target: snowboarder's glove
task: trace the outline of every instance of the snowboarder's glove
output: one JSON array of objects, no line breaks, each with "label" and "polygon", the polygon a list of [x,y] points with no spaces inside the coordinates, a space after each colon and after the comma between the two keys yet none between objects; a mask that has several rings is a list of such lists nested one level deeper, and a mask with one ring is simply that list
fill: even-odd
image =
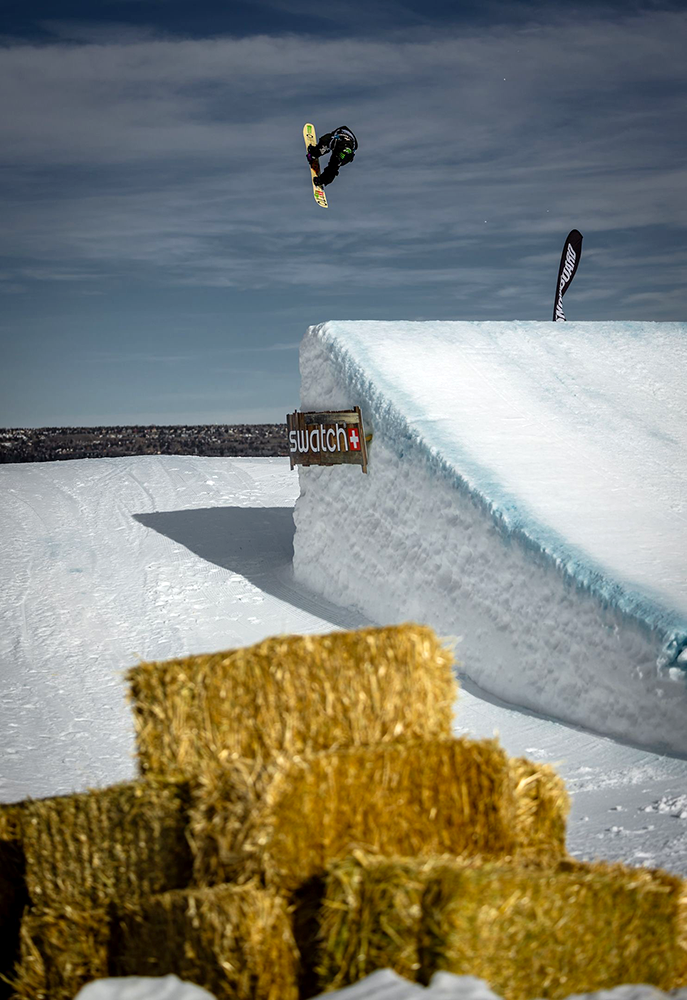
[{"label": "snowboarder's glove", "polygon": [[325,185],[324,184],[320,175],[313,177],[313,183],[317,186],[322,187]]}]

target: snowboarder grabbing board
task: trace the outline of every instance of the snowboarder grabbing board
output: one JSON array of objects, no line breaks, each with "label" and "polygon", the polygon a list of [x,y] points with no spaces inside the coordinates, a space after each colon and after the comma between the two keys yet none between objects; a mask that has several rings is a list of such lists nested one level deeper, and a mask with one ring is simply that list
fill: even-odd
[{"label": "snowboarder grabbing board", "polygon": [[[331,183],[338,174],[340,167],[352,161],[358,146],[357,138],[347,126],[341,126],[322,136],[318,143],[313,125],[306,125],[303,132],[306,145],[306,154],[311,167],[314,193],[315,197],[318,201],[318,189],[324,195],[322,188]],[[327,166],[320,173],[319,158],[328,152],[331,154]]]}]

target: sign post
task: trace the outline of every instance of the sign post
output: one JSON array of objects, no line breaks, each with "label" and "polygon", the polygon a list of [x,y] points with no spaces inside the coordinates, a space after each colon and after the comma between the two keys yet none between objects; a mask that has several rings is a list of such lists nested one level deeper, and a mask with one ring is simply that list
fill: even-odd
[{"label": "sign post", "polygon": [[303,412],[295,411],[287,416],[290,461],[292,470],[298,464],[306,466],[315,465],[358,464],[367,474],[367,448],[360,406],[346,411]]}]

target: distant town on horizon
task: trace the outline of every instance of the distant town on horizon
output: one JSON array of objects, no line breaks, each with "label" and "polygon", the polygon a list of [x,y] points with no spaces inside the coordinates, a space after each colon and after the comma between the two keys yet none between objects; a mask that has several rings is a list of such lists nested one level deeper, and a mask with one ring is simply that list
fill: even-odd
[{"label": "distant town on horizon", "polygon": [[278,457],[289,456],[285,424],[194,425],[151,425],[79,427],[11,428],[0,429],[0,464],[159,454],[213,457]]}]

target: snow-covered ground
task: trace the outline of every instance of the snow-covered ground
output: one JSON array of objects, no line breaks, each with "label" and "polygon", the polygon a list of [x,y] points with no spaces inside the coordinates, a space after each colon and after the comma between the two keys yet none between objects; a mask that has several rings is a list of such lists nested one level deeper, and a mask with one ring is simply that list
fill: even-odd
[{"label": "snow-covered ground", "polygon": [[[485,981],[472,976],[458,976],[442,971],[435,973],[427,987],[408,981],[389,969],[381,969],[352,985],[323,995],[328,1000],[501,1000]],[[181,981],[174,975],[158,978],[128,977],[100,980],[89,984],[80,991],[75,1000],[206,1000],[213,1000],[210,994],[196,986]],[[687,989],[678,989],[667,993],[648,985],[630,985],[588,994],[576,994],[574,1000],[665,1000],[687,1000]]]},{"label": "snow-covered ground", "polygon": [[383,621],[421,619],[441,633],[463,636],[459,654],[463,671],[482,689],[515,704],[651,748],[687,754],[687,418],[682,385],[687,362],[687,323],[403,322],[348,321],[312,326],[301,345],[301,410],[320,411],[361,407],[371,440],[367,476],[354,466],[301,468],[293,567],[296,579],[326,597]]},{"label": "snow-covered ground", "polygon": [[[135,775],[133,727],[125,696],[124,671],[140,659],[158,659],[249,644],[276,633],[315,633],[370,624],[362,614],[326,602],[294,581],[291,568],[293,533],[292,509],[300,489],[287,459],[247,459],[154,456],[0,466],[0,594],[0,799],[5,802],[84,789],[130,779]],[[508,753],[556,763],[574,797],[567,844],[575,855],[659,866],[687,876],[687,760],[649,752],[483,698],[473,686],[463,687],[456,705],[456,731],[487,737],[497,730]]]}]

